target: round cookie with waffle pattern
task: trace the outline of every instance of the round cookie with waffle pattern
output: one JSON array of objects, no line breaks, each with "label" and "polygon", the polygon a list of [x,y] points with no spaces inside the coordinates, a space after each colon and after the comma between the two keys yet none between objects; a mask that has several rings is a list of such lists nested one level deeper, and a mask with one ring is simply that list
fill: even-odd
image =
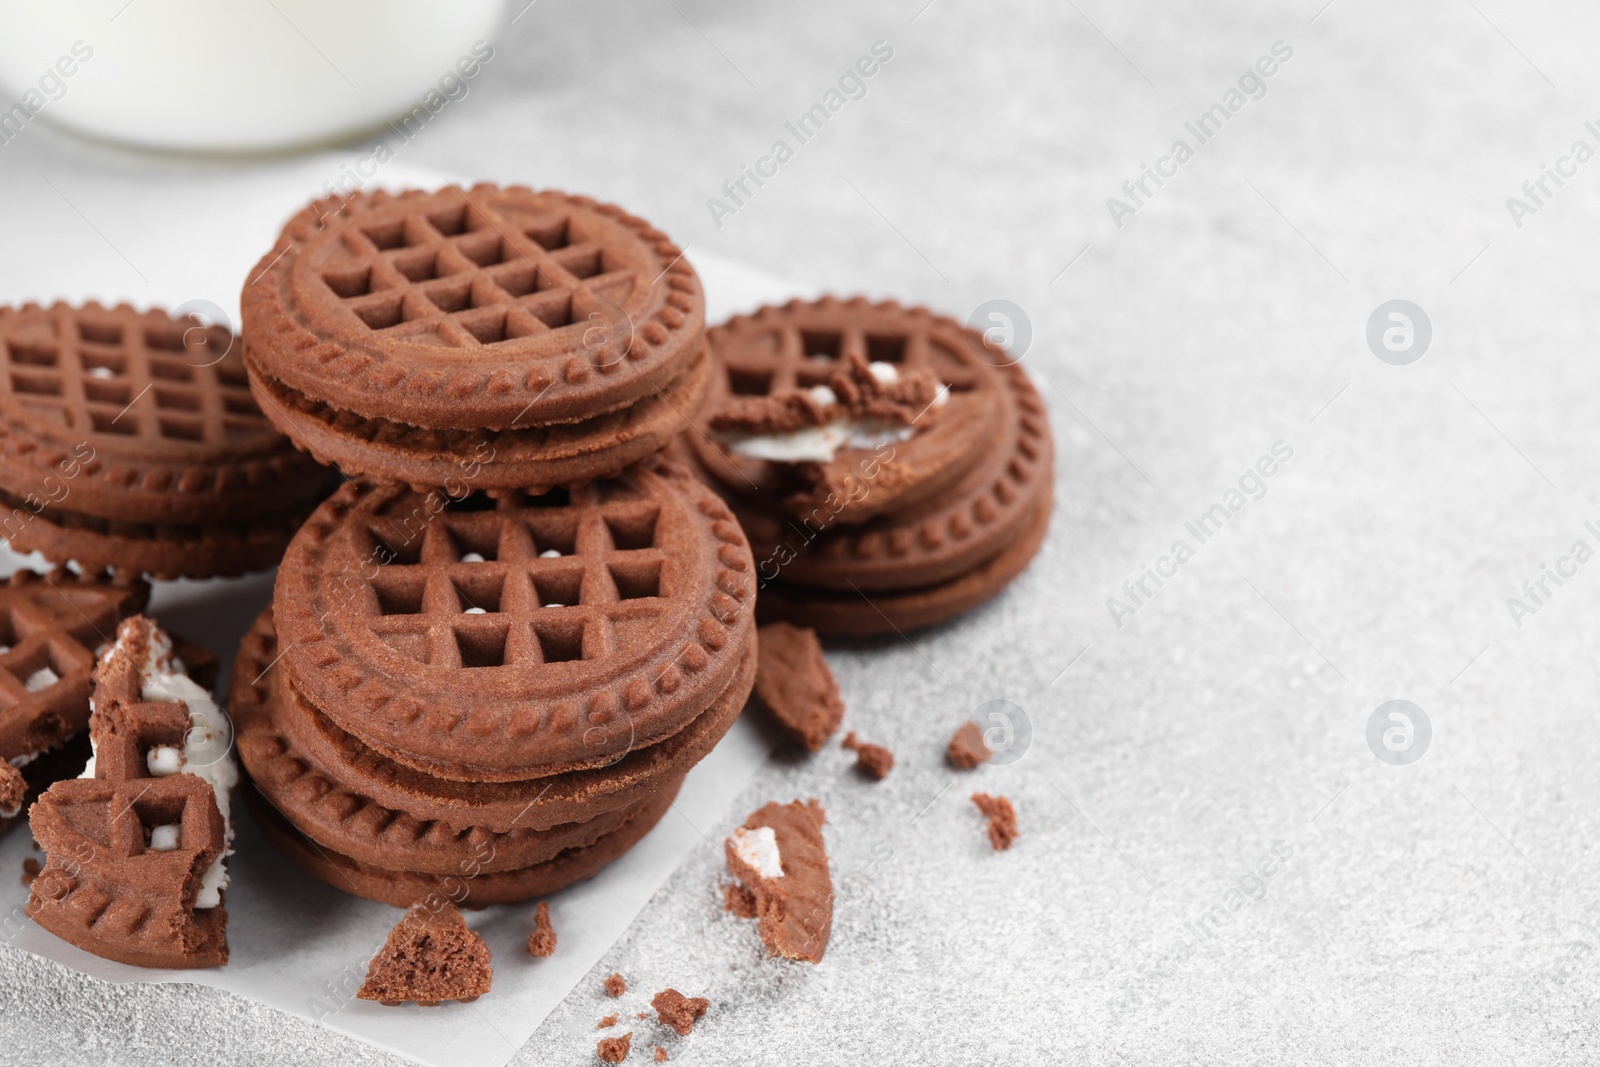
[{"label": "round cookie with waffle pattern", "polygon": [[699,404],[709,379],[701,283],[679,248],[647,223],[611,205],[562,193],[483,184],[423,191],[361,193],[314,202],[289,221],[277,243],[252,272],[241,297],[251,383],[275,423],[301,447],[349,472],[424,488],[460,484],[487,490],[545,489],[607,476],[662,449]]},{"label": "round cookie with waffle pattern", "polygon": [[18,551],[38,550],[54,562],[76,561],[86,572],[107,568],[168,578],[238,574],[275,565],[294,530],[331,486],[332,475],[298,453],[261,413],[249,390],[240,346],[227,329],[158,311],[88,304],[0,308],[0,532]]},{"label": "round cookie with waffle pattern", "polygon": [[1043,403],[1022,367],[977,332],[924,308],[830,298],[763,308],[708,331],[716,368],[707,402],[673,450],[726,498],[752,540],[763,619],[784,619],[834,635],[866,636],[933,625],[991,598],[1022,571],[1044,540],[1051,508],[1053,443]]},{"label": "round cookie with waffle pattern", "polygon": [[725,504],[680,466],[658,463],[569,490],[490,496],[347,483],[323,504],[294,539],[280,568],[273,607],[282,661],[299,697],[374,752],[435,777],[473,782],[519,781],[609,763],[681,732],[734,684],[754,635],[754,568],[745,536]]}]

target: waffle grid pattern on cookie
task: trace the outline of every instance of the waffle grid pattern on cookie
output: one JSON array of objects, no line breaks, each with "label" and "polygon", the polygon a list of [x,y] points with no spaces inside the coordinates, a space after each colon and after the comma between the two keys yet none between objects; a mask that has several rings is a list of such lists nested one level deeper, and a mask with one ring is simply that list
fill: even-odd
[{"label": "waffle grid pattern on cookie", "polygon": [[64,575],[52,581],[32,572],[20,571],[0,587],[0,759],[33,754],[45,746],[59,743],[82,726],[88,715],[88,697],[94,661],[93,649],[113,631],[122,615],[143,605],[139,589],[102,586]]},{"label": "waffle grid pattern on cookie", "polygon": [[901,375],[927,367],[955,394],[980,387],[978,375],[931,337],[927,322],[908,319],[902,328],[871,329],[855,326],[836,329],[807,328],[795,322],[776,322],[771,329],[734,347],[718,351],[727,374],[727,391],[735,396],[759,397],[794,388],[806,389],[826,385],[848,357],[856,354],[870,362],[890,363]]},{"label": "waffle grid pattern on cookie", "polygon": [[226,328],[202,326],[197,320],[174,320],[157,312],[141,313],[125,306],[112,309],[60,305],[36,314],[37,320],[7,331],[1,354],[5,361],[3,385],[8,402],[74,431],[152,440],[219,444],[258,439],[269,428],[249,392],[245,369],[237,357],[225,360],[233,340]]},{"label": "waffle grid pattern on cookie", "polygon": [[379,336],[449,348],[488,348],[575,325],[583,329],[622,325],[618,304],[640,281],[634,271],[616,262],[612,253],[579,232],[570,213],[530,218],[496,218],[480,205],[465,203],[452,207],[424,201],[400,218],[351,226],[341,235],[341,254],[320,268],[322,280],[354,317]]},{"label": "waffle grid pattern on cookie", "polygon": [[403,520],[379,515],[370,520],[371,558],[377,562],[367,623],[377,638],[414,659],[435,666],[474,668],[605,659],[627,638],[618,632],[650,626],[664,611],[670,596],[672,546],[656,544],[660,505],[632,495],[622,483],[598,483],[571,491],[557,490],[540,497],[468,497],[462,504],[482,510],[446,510],[418,536],[408,536]]}]

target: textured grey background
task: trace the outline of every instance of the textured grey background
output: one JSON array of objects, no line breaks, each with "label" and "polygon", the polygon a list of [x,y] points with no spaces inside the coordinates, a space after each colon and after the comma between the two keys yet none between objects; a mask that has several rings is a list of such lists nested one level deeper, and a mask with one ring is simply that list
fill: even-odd
[{"label": "textured grey background", "polygon": [[[517,1062],[591,1062],[600,977],[616,968],[636,983],[628,1011],[666,983],[713,999],[713,1011],[673,1059],[701,1063],[920,1062],[1545,1064],[1596,1062],[1596,673],[1600,564],[1589,563],[1518,629],[1505,602],[1600,519],[1592,471],[1600,421],[1594,342],[1599,163],[1592,162],[1518,229],[1504,201],[1585,133],[1596,96],[1594,9],[1488,0],[1187,5],[1137,2],[880,4],[538,1],[509,29],[474,92],[404,150],[413,162],[584,190],[631,206],[679,238],[809,282],[918,299],[961,314],[997,296],[1026,307],[1036,337],[1027,358],[1052,408],[1060,465],[1056,519],[1044,554],[1010,593],[952,627],[834,658],[856,729],[895,748],[901,764],[881,786],[856,779],[843,752],[775,762],[741,802],[820,797],[841,885],[832,949],[816,970],[761,961],[752,929],[719,911],[720,850],[710,843],[685,864],[592,976],[524,1047]],[[208,989],[107,987],[9,950],[0,954],[0,1059],[13,1063],[390,1062],[356,1043]],[[737,215],[714,228],[704,202],[879,38],[896,48],[886,70]],[[1104,204],[1280,38],[1295,52],[1256,100],[1119,231]],[[1123,629],[1104,603],[1280,439],[1294,457]],[[32,129],[0,157],[0,223],[38,196],[38,173],[118,167],[145,179],[167,167]],[[1036,735],[1023,760],[958,778],[939,763],[940,743],[972,707],[999,696],[1026,707]],[[1380,364],[1362,340],[1369,312],[1395,296],[1418,302],[1434,323],[1433,349],[1413,367]],[[1381,764],[1366,747],[1367,716],[1395,696],[1422,705],[1435,727],[1431,749],[1409,768]],[[1025,836],[1009,854],[990,853],[966,795],[976,786],[1016,798]],[[1292,857],[1263,882],[1248,877],[1276,848]],[[1227,918],[1202,935],[1192,926],[1211,908]],[[639,1023],[635,1043],[651,1047],[660,1030]]]}]

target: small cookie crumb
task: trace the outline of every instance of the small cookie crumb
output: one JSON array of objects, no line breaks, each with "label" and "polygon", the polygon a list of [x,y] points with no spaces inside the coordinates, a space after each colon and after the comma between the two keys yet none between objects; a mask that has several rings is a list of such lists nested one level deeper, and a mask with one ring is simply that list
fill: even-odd
[{"label": "small cookie crumb", "polygon": [[673,988],[668,988],[654,995],[651,1002],[657,1013],[660,1022],[670,1027],[682,1037],[692,1032],[696,1020],[705,1015],[709,1007],[709,1001],[705,998],[685,996]]},{"label": "small cookie crumb", "polygon": [[632,1032],[628,1032],[618,1037],[602,1039],[597,1044],[597,1056],[603,1063],[621,1063],[626,1059],[630,1052]]},{"label": "small cookie crumb", "polygon": [[557,938],[552,926],[547,902],[540,901],[536,908],[534,931],[529,936],[527,947],[531,955],[542,958],[552,956],[556,948]]},{"label": "small cookie crumb", "polygon": [[636,1012],[636,1019],[644,1019],[648,1018],[648,1013],[644,1011]]},{"label": "small cookie crumb", "polygon": [[946,749],[946,757],[951,766],[960,770],[971,770],[990,759],[993,753],[987,743],[981,728],[977,723],[969,720],[961,725],[953,735]]},{"label": "small cookie crumb", "polygon": [[654,1061],[658,1063],[666,1062],[669,1058],[666,1049],[661,1046],[656,1046],[654,1053]]},{"label": "small cookie crumb", "polygon": [[619,997],[626,993],[628,988],[626,980],[618,973],[614,973],[604,980],[604,990],[607,995],[613,997]]},{"label": "small cookie crumb", "polygon": [[604,1029],[612,1027],[616,1025],[619,1019],[619,1014],[613,1013],[602,1018],[597,1024],[596,1029]]},{"label": "small cookie crumb", "polygon": [[26,857],[23,862],[23,873],[20,880],[24,886],[31,886],[41,871],[41,866],[37,860],[32,857]]},{"label": "small cookie crumb", "polygon": [[740,918],[751,919],[756,918],[758,913],[757,898],[751,890],[739,883],[732,883],[724,886],[724,909]]},{"label": "small cookie crumb", "polygon": [[880,781],[888,776],[894,765],[895,760],[892,752],[884,746],[861,741],[855,732],[851,730],[842,743],[844,748],[855,751],[857,755],[856,769]]},{"label": "small cookie crumb", "polygon": [[1020,835],[1015,808],[1010,800],[1002,796],[992,796],[986,793],[975,793],[971,799],[988,821],[987,828],[990,841],[995,850],[1008,850]]}]

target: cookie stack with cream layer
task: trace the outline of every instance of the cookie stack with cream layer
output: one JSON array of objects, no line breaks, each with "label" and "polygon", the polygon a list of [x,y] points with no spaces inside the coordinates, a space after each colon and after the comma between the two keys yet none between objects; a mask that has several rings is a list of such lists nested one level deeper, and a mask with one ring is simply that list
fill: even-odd
[{"label": "cookie stack with cream layer", "polygon": [[300,867],[344,891],[401,905],[442,896],[473,906],[529,899],[593,874],[640,839],[666,811],[684,775],[714,746],[741,710],[754,680],[753,558],[731,510],[682,467],[655,458],[701,402],[709,377],[702,288],[679,249],[641,220],[583,197],[483,185],[317,202],[295,217],[244,287],[244,334],[251,387],[272,419],[300,448],[354,476],[315,512],[289,546],[270,607],[246,639],[235,667],[232,702],[240,757],[255,786],[245,797],[269,839]]}]

